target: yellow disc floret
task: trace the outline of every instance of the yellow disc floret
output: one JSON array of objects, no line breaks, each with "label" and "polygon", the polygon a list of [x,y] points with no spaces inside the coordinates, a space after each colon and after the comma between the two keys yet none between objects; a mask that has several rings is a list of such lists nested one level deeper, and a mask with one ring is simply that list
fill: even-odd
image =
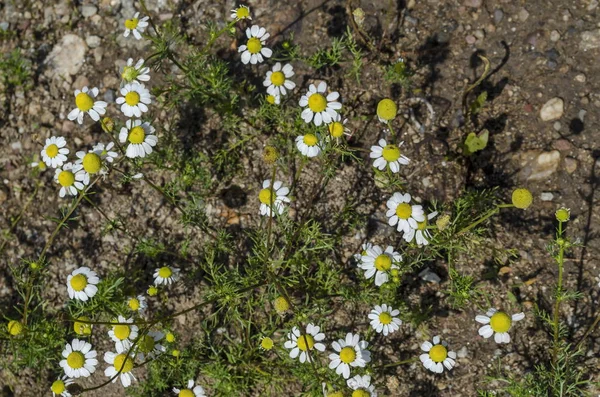
[{"label": "yellow disc floret", "polygon": [[178,397],[194,397],[194,393],[189,389],[182,389],[178,395]]},{"label": "yellow disc floret", "polygon": [[136,79],[139,74],[135,67],[131,66],[125,66],[123,70],[122,75],[123,80],[130,82]]},{"label": "yellow disc floret", "polygon": [[135,144],[141,144],[145,139],[145,131],[143,127],[141,126],[134,126],[129,132],[128,139],[130,143]]},{"label": "yellow disc floret", "polygon": [[315,146],[318,142],[318,138],[315,136],[317,135],[311,134],[310,133],[305,135],[304,134],[303,141],[304,143],[309,146]]},{"label": "yellow disc floret", "polygon": [[137,28],[139,20],[136,18],[132,18],[134,19],[127,19],[124,24],[126,28],[132,30]]},{"label": "yellow disc floret", "polygon": [[397,113],[397,106],[393,100],[386,98],[381,100],[378,104],[377,109],[377,114],[379,118],[388,121],[392,120],[396,117]]},{"label": "yellow disc floret", "polygon": [[278,159],[279,155],[278,151],[275,147],[271,146],[266,146],[263,151],[263,160],[268,164],[273,164]]},{"label": "yellow disc floret", "polygon": [[67,357],[67,363],[71,369],[78,369],[83,367],[85,362],[85,357],[83,353],[79,351],[72,351]]},{"label": "yellow disc floret", "polygon": [[490,321],[490,325],[493,331],[499,333],[504,333],[506,332],[511,328],[512,320],[510,316],[503,312],[499,311],[491,316]]},{"label": "yellow disc floret", "polygon": [[128,105],[133,106],[137,105],[140,101],[140,96],[138,92],[134,91],[129,91],[125,96],[125,101]]},{"label": "yellow disc floret", "polygon": [[176,339],[174,334],[170,332],[168,332],[165,337],[165,338],[169,343],[173,343],[175,340]]},{"label": "yellow disc floret", "polygon": [[442,362],[446,359],[448,355],[447,348],[441,344],[440,344],[433,346],[429,352],[429,356],[434,362],[438,363]]},{"label": "yellow disc floret", "polygon": [[236,17],[238,20],[245,19],[250,17],[250,14],[249,7],[245,6],[240,6],[240,7],[236,9]]},{"label": "yellow disc floret", "polygon": [[262,45],[261,40],[255,37],[250,37],[252,38],[248,39],[247,46],[248,51],[252,54],[256,54],[260,52],[262,48]]},{"label": "yellow disc floret", "polygon": [[51,390],[54,394],[59,395],[63,393],[66,389],[65,383],[61,380],[59,380],[61,379],[54,381],[51,386]]},{"label": "yellow disc floret", "polygon": [[376,269],[380,271],[389,271],[392,265],[392,259],[389,255],[385,254],[383,254],[378,256],[375,260],[374,264]]},{"label": "yellow disc floret", "polygon": [[87,321],[91,320],[87,317],[80,317],[74,322],[73,326],[74,332],[79,335],[91,335],[92,329],[92,324],[85,323],[79,321]]},{"label": "yellow disc floret", "polygon": [[140,308],[140,301],[136,298],[132,298],[128,301],[128,305],[130,309],[134,311],[138,311]]},{"label": "yellow disc floret", "polygon": [[50,144],[46,149],[46,155],[51,158],[53,158],[57,156],[59,152],[59,149],[57,145],[55,144]]},{"label": "yellow disc floret", "polygon": [[570,209],[564,207],[559,209],[555,212],[555,215],[556,219],[560,222],[565,222],[569,221],[570,217]]},{"label": "yellow disc floret", "polygon": [[264,188],[266,189],[262,189],[259,193],[259,200],[262,204],[271,205],[273,204],[274,200],[274,199],[271,188]]},{"label": "yellow disc floret", "polygon": [[330,133],[332,137],[338,138],[342,137],[344,132],[344,127],[342,123],[338,122],[334,122],[330,124],[329,124],[328,128]]},{"label": "yellow disc floret", "polygon": [[389,312],[382,312],[379,316],[379,320],[381,324],[387,325],[391,323],[392,321],[392,317]]},{"label": "yellow disc floret", "polygon": [[157,295],[158,291],[157,287],[153,286],[150,286],[147,291],[147,292],[149,296],[153,296]]},{"label": "yellow disc floret", "polygon": [[23,324],[20,322],[16,320],[10,320],[7,326],[7,329],[10,335],[15,336],[16,336],[22,333],[23,329]]},{"label": "yellow disc floret", "polygon": [[120,354],[115,357],[114,362],[114,366],[116,370],[121,372],[122,373],[126,373],[132,370],[134,366],[133,360],[125,354]]},{"label": "yellow disc floret", "polygon": [[87,153],[83,158],[82,163],[84,170],[90,174],[95,174],[99,172],[102,164],[100,156],[94,153]]},{"label": "yellow disc floret", "polygon": [[313,347],[315,343],[314,344],[314,339],[312,335],[306,334],[298,337],[297,344],[299,349],[303,351],[312,350]]},{"label": "yellow disc floret", "polygon": [[279,86],[283,85],[285,81],[285,77],[284,73],[280,71],[276,71],[271,74],[271,81],[275,86]]},{"label": "yellow disc floret", "polygon": [[528,189],[522,188],[518,188],[513,191],[512,196],[512,202],[515,207],[521,209],[526,209],[532,204],[533,198],[532,194]]},{"label": "yellow disc floret", "polygon": [[117,325],[113,326],[113,328],[114,336],[120,340],[124,340],[128,338],[131,332],[130,327],[127,325]]},{"label": "yellow disc floret", "polygon": [[86,276],[80,273],[76,275],[71,278],[70,282],[72,289],[79,292],[84,290],[88,283]]},{"label": "yellow disc floret", "polygon": [[327,397],[344,397],[344,396],[343,392],[339,391],[338,391],[331,393],[327,394]]},{"label": "yellow disc floret", "polygon": [[348,364],[353,362],[356,358],[356,351],[351,347],[347,346],[343,348],[342,348],[340,352],[340,360],[344,363]]},{"label": "yellow disc floret", "polygon": [[396,215],[401,219],[405,219],[403,220],[409,219],[412,214],[412,207],[410,204],[406,203],[399,203],[396,209]]},{"label": "yellow disc floret", "polygon": [[88,111],[93,108],[94,102],[92,97],[86,93],[82,92],[77,95],[75,100],[76,102],[76,106],[82,111]]},{"label": "yellow disc floret", "polygon": [[166,279],[172,276],[172,271],[169,267],[165,266],[166,267],[161,267],[158,272],[158,274],[161,278]]},{"label": "yellow disc floret", "polygon": [[401,155],[400,149],[396,145],[390,144],[384,147],[382,152],[382,156],[387,162],[391,162],[395,161],[399,159]]},{"label": "yellow disc floret", "polygon": [[59,173],[58,177],[58,181],[60,185],[64,187],[68,187],[73,185],[75,181],[75,176],[72,171],[66,170],[64,170]]},{"label": "yellow disc floret", "polygon": [[285,297],[281,296],[279,296],[274,300],[273,305],[277,313],[281,314],[289,310],[290,306],[290,305],[288,301]]},{"label": "yellow disc floret", "polygon": [[272,339],[268,337],[264,337],[261,341],[261,345],[262,349],[266,350],[270,350],[273,348],[274,344],[273,340]]},{"label": "yellow disc floret", "polygon": [[311,110],[316,113],[317,113],[321,112],[325,110],[327,106],[327,102],[326,98],[322,95],[318,93],[313,93],[308,99],[308,105],[310,109]]},{"label": "yellow disc floret", "polygon": [[354,390],[351,397],[370,397],[371,395],[371,393],[367,391],[362,389]]}]

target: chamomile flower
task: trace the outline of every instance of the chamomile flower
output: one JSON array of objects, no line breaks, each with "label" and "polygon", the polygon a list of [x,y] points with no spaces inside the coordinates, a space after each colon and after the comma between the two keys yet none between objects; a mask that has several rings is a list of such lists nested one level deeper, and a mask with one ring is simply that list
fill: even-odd
[{"label": "chamomile flower", "polygon": [[263,85],[267,88],[267,93],[274,96],[278,95],[285,96],[288,90],[293,90],[297,84],[288,79],[294,75],[292,64],[287,64],[282,67],[280,62],[277,62],[270,71],[267,72]]},{"label": "chamomile flower", "polygon": [[67,278],[67,284],[68,294],[71,299],[75,299],[83,301],[86,301],[97,293],[98,289],[96,285],[98,284],[100,280],[96,273],[87,267],[80,267],[72,272]]},{"label": "chamomile flower", "polygon": [[69,378],[68,376],[64,375],[62,378],[60,377],[52,383],[51,388],[52,393],[53,397],[59,396],[62,397],[71,397],[71,394],[67,390],[67,386],[68,386],[74,383],[74,380]]},{"label": "chamomile flower", "polygon": [[361,249],[362,248],[361,252],[353,255],[354,258],[359,264],[362,260],[362,256],[367,255],[367,250],[373,247],[373,244],[368,242],[363,244],[362,245]]},{"label": "chamomile flower", "polygon": [[119,378],[124,387],[129,387],[136,378],[131,371],[134,369],[134,358],[125,353],[120,353],[106,352],[104,355],[104,359],[106,363],[110,364],[110,366],[106,368],[104,372],[106,377],[113,378],[112,383],[115,383]]},{"label": "chamomile flower", "polygon": [[150,76],[149,74],[150,68],[144,66],[144,59],[140,59],[134,66],[133,62],[134,62],[133,58],[129,58],[127,62],[126,66],[124,66],[121,72],[121,77],[126,83],[130,83],[136,80],[140,82],[146,82],[150,80]]},{"label": "chamomile flower", "polygon": [[377,107],[377,114],[379,121],[385,124],[389,122],[395,118],[397,114],[397,107],[396,103],[392,100],[388,98],[383,98],[385,99],[380,100]]},{"label": "chamomile flower", "polygon": [[352,397],[377,397],[378,395],[375,389],[375,385],[371,385],[371,377],[368,375],[361,376],[357,375],[347,381],[347,384],[350,389],[354,390]]},{"label": "chamomile flower", "polygon": [[320,82],[317,86],[310,84],[307,94],[302,96],[299,102],[300,107],[306,107],[301,114],[302,119],[307,123],[313,121],[316,126],[319,126],[323,123],[328,124],[333,121],[337,114],[337,110],[341,110],[342,104],[336,100],[340,97],[339,92],[332,92],[326,95],[327,89],[327,84],[324,82]]},{"label": "chamomile flower", "polygon": [[82,90],[77,89],[74,93],[75,97],[76,108],[71,111],[67,116],[70,121],[77,120],[79,124],[83,124],[83,119],[85,112],[95,121],[100,120],[100,115],[104,115],[106,111],[107,103],[103,101],[94,101],[94,99],[98,94],[99,90],[95,87],[90,90],[87,86],[84,86]]},{"label": "chamomile flower", "polygon": [[114,324],[108,332],[109,337],[115,342],[116,351],[119,353],[123,352],[130,348],[137,337],[139,329],[137,325],[133,324],[133,318],[127,319],[119,314],[117,320],[113,321],[121,324]]},{"label": "chamomile flower", "polygon": [[62,166],[67,160],[67,156],[70,152],[68,148],[66,148],[66,142],[65,138],[61,136],[57,137],[53,136],[46,139],[45,145],[41,152],[41,157],[46,166],[50,167],[55,168]]},{"label": "chamomile flower", "polygon": [[296,139],[296,145],[301,154],[308,157],[315,157],[319,155],[322,150],[320,142],[321,138],[319,134],[308,133],[302,136],[298,136]]},{"label": "chamomile flower", "polygon": [[486,324],[479,329],[478,333],[485,338],[488,338],[494,335],[494,339],[496,343],[509,343],[511,339],[508,333],[512,326],[512,322],[522,320],[525,316],[523,312],[515,314],[511,316],[506,313],[493,308],[490,308],[486,313],[486,315],[477,315],[475,319],[478,323]]},{"label": "chamomile flower", "polygon": [[444,368],[451,370],[455,365],[456,353],[448,350],[448,345],[445,341],[441,341],[440,336],[433,336],[433,343],[427,341],[422,344],[421,348],[425,353],[420,355],[420,359],[424,366],[426,368],[435,373],[442,373]]},{"label": "chamomile flower", "polygon": [[343,137],[344,135],[348,136],[352,135],[350,131],[346,126],[348,119],[344,119],[342,122],[341,116],[338,114],[333,118],[331,123],[328,124],[328,130],[331,137],[337,139]]},{"label": "chamomile flower", "polygon": [[263,182],[262,188],[259,193],[258,197],[261,204],[260,205],[259,213],[264,216],[275,216],[275,212],[280,215],[284,212],[284,202],[290,202],[290,198],[286,196],[289,192],[289,188],[284,186],[281,181],[275,181],[271,187],[271,180],[268,179]]},{"label": "chamomile flower", "polygon": [[401,311],[392,309],[392,307],[385,304],[380,305],[382,306],[377,305],[372,309],[368,316],[371,326],[376,332],[381,333],[385,336],[398,330],[403,321],[397,317]]},{"label": "chamomile flower", "polygon": [[80,164],[66,163],[60,167],[56,168],[54,177],[55,181],[60,184],[61,188],[58,195],[62,198],[67,195],[76,196],[79,190],[83,190],[85,185],[84,184],[85,177],[83,168]]},{"label": "chamomile flower", "polygon": [[195,384],[194,380],[190,379],[187,384],[187,388],[183,389],[173,388],[173,392],[177,394],[178,397],[204,397],[206,396],[203,388],[198,385],[194,386]]},{"label": "chamomile flower", "polygon": [[281,102],[281,97],[279,94],[273,95],[270,94],[266,96],[266,101],[272,105],[279,105]]},{"label": "chamomile flower", "polygon": [[411,205],[411,195],[407,193],[404,194],[396,192],[392,196],[386,203],[388,209],[385,215],[389,218],[388,222],[391,227],[397,225],[397,230],[405,233],[409,233],[410,229],[418,229],[418,222],[422,222],[425,221],[424,211],[421,205]]},{"label": "chamomile flower", "polygon": [[251,19],[250,10],[248,6],[242,5],[235,9],[231,10],[231,18],[236,20],[237,21],[244,19],[252,20]]},{"label": "chamomile flower", "polygon": [[116,103],[121,105],[121,110],[126,117],[141,117],[141,114],[148,111],[148,105],[152,102],[149,90],[142,84],[134,80],[132,83],[128,83],[120,90],[121,96],[116,99]]},{"label": "chamomile flower", "polygon": [[360,341],[360,336],[357,334],[348,333],[344,339],[340,339],[332,343],[332,346],[336,353],[331,353],[329,356],[330,361],[329,366],[330,369],[336,369],[336,373],[343,376],[347,380],[350,376],[350,367],[365,367],[367,363],[371,361],[370,352],[366,348],[368,347],[368,343],[364,340]]},{"label": "chamomile flower", "polygon": [[142,39],[141,32],[142,34],[148,25],[148,21],[149,17],[144,17],[140,19],[139,17],[140,13],[136,12],[133,18],[125,20],[124,24],[125,26],[124,37],[128,37],[131,32],[134,37],[138,40]]},{"label": "chamomile flower", "polygon": [[97,174],[104,174],[107,172],[103,169],[102,152],[93,149],[87,152],[81,151],[76,152],[77,159],[75,164],[83,166],[82,171],[84,176],[83,181],[84,185],[88,185],[91,177]]},{"label": "chamomile flower", "polygon": [[291,349],[290,356],[293,359],[299,356],[300,363],[303,363],[307,361],[311,350],[317,350],[321,352],[325,351],[325,344],[319,343],[325,339],[324,333],[320,333],[320,327],[314,325],[310,323],[306,327],[306,333],[302,334],[298,328],[299,327],[293,327],[291,332],[287,335],[288,339],[283,346],[287,349]]},{"label": "chamomile flower", "polygon": [[252,64],[262,63],[265,59],[262,57],[269,58],[272,56],[272,50],[264,46],[266,41],[270,37],[270,33],[266,33],[266,29],[257,25],[254,25],[246,29],[246,35],[248,39],[246,45],[242,45],[238,48],[238,52],[242,52],[241,61],[245,64],[251,63]]},{"label": "chamomile flower", "polygon": [[401,154],[400,147],[403,143],[402,141],[399,145],[387,144],[386,139],[380,139],[377,145],[371,146],[370,158],[375,159],[373,166],[379,170],[383,170],[388,166],[393,173],[398,173],[400,169],[400,165],[407,165],[410,161],[407,157]]},{"label": "chamomile flower", "polygon": [[153,277],[154,277],[154,284],[159,285],[163,284],[165,285],[169,285],[177,281],[179,277],[180,269],[168,266],[164,266],[155,270]]},{"label": "chamomile flower", "polygon": [[274,346],[274,341],[269,337],[262,337],[260,341],[260,348],[261,350],[266,351],[271,350]]},{"label": "chamomile flower", "polygon": [[142,336],[138,342],[137,347],[137,358],[143,361],[149,358],[153,359],[167,350],[162,344],[158,343],[165,337],[164,333],[158,331],[150,330],[146,335]]},{"label": "chamomile flower", "polygon": [[88,377],[95,372],[95,368],[98,363],[96,358],[97,352],[93,350],[91,344],[82,340],[74,339],[71,343],[67,343],[62,353],[63,358],[59,364],[63,369],[66,375],[70,378]]},{"label": "chamomile flower", "polygon": [[405,241],[410,242],[415,239],[417,246],[423,246],[428,245],[431,238],[431,234],[427,228],[430,220],[437,216],[438,212],[434,211],[426,216],[423,222],[417,222],[417,229],[409,228],[408,232],[404,233],[403,237]]},{"label": "chamomile flower", "polygon": [[103,143],[99,143],[92,148],[93,152],[99,153],[101,160],[111,163],[118,157],[118,153],[110,149],[114,147],[114,142],[110,142],[106,145]]},{"label": "chamomile flower", "polygon": [[126,153],[126,157],[133,158],[139,157],[143,158],[147,155],[151,154],[153,150],[152,148],[157,144],[158,139],[155,133],[155,128],[150,123],[137,120],[130,119],[126,121],[126,126],[121,128],[119,136],[119,140],[122,144],[128,142]]},{"label": "chamomile flower", "polygon": [[141,316],[143,316],[147,307],[146,299],[143,295],[139,295],[135,297],[130,297],[127,301],[127,305],[130,310],[137,313]]},{"label": "chamomile flower", "polygon": [[389,280],[389,272],[393,269],[397,269],[400,267],[396,264],[402,261],[402,257],[398,252],[394,251],[393,247],[389,246],[383,251],[381,247],[376,245],[366,250],[366,254],[362,256],[361,262],[358,266],[365,271],[365,277],[369,279],[375,276],[375,286],[381,286]]}]

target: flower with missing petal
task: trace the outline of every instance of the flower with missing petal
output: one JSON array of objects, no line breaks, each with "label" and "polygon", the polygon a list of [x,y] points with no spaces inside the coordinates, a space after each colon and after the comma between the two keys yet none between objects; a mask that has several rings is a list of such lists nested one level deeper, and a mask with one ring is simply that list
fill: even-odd
[{"label": "flower with missing petal", "polygon": [[479,334],[485,338],[488,338],[494,335],[494,339],[496,343],[509,343],[511,339],[508,333],[512,326],[513,322],[522,320],[525,316],[523,312],[515,314],[511,316],[506,313],[493,308],[490,308],[486,313],[486,315],[477,315],[475,319],[478,323],[486,324],[479,329]]}]

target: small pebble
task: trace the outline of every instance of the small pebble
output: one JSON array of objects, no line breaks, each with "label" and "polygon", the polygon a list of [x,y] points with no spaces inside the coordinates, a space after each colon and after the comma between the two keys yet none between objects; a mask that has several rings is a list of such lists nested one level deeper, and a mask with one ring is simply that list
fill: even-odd
[{"label": "small pebble", "polygon": [[494,20],[495,23],[498,24],[503,20],[504,14],[502,10],[500,9],[496,9],[493,14]]},{"label": "small pebble", "polygon": [[543,121],[551,121],[559,119],[563,115],[564,111],[564,102],[560,97],[556,97],[547,101],[542,107],[540,111],[540,116]]},{"label": "small pebble", "polygon": [[581,83],[585,83],[586,82],[586,78],[585,74],[579,74],[575,76],[574,80]]},{"label": "small pebble", "polygon": [[560,131],[561,127],[561,123],[557,121],[553,124],[553,128],[557,131]]},{"label": "small pebble", "polygon": [[554,42],[559,41],[561,37],[560,33],[556,30],[553,30],[550,35],[550,40]]},{"label": "small pebble", "polygon": [[521,22],[525,22],[528,18],[529,16],[529,12],[524,8],[523,8],[519,11],[518,16]]},{"label": "small pebble", "polygon": [[467,43],[472,45],[473,43],[474,45],[477,40],[476,37],[472,35],[469,35],[465,37],[465,39]]},{"label": "small pebble", "polygon": [[83,17],[87,18],[92,16],[96,14],[97,12],[97,8],[93,5],[85,5],[81,7],[81,13]]},{"label": "small pebble", "polygon": [[578,161],[575,159],[570,157],[566,157],[564,161],[565,169],[569,174],[571,174],[575,172],[578,166]]},{"label": "small pebble", "polygon": [[543,201],[552,201],[554,197],[552,193],[550,192],[542,192],[540,196],[540,199]]}]

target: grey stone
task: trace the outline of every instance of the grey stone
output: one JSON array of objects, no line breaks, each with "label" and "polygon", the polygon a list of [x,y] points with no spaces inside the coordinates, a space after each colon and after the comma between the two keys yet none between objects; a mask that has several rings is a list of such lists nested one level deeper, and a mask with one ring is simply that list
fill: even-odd
[{"label": "grey stone", "polygon": [[549,192],[542,192],[540,195],[541,202],[542,201],[552,201],[554,197],[553,193]]},{"label": "grey stone", "polygon": [[81,8],[81,13],[83,17],[87,18],[92,16],[96,14],[98,9],[93,5],[83,5]]},{"label": "grey stone", "polygon": [[466,7],[479,8],[480,8],[482,4],[482,0],[465,0],[464,4]]},{"label": "grey stone", "polygon": [[540,111],[540,116],[543,121],[551,121],[559,119],[563,115],[564,111],[564,102],[560,97],[555,97],[546,102],[542,107]]},{"label": "grey stone", "polygon": [[518,17],[521,22],[525,22],[528,18],[529,16],[529,12],[524,8],[523,8],[519,11],[518,16]]},{"label": "grey stone", "polygon": [[462,348],[457,351],[457,357],[460,358],[466,358],[468,354],[468,350],[466,346],[463,346]]},{"label": "grey stone", "polygon": [[91,48],[96,48],[100,45],[101,41],[101,38],[98,36],[93,35],[91,36],[86,37],[86,41],[87,45]]},{"label": "grey stone", "polygon": [[494,22],[495,24],[499,24],[503,19],[504,15],[503,11],[500,9],[496,9],[495,11],[494,9],[493,19],[494,17]]},{"label": "grey stone", "polygon": [[433,272],[428,267],[419,273],[419,277],[424,280],[430,282],[434,283],[438,283],[442,280],[441,279],[437,274]]},{"label": "grey stone", "polygon": [[66,34],[61,40],[52,50],[48,56],[46,62],[49,66],[50,76],[57,78],[68,78],[72,75],[77,74],[83,65],[87,48],[86,44],[83,39],[76,35],[72,34]]},{"label": "grey stone", "polygon": [[556,30],[553,30],[550,34],[550,40],[554,42],[559,41],[561,37],[560,33]]},{"label": "grey stone", "polygon": [[584,51],[600,48],[600,28],[592,31],[586,31],[582,32],[581,36],[581,40],[579,44],[579,48]]},{"label": "grey stone", "polygon": [[568,158],[565,158],[564,163],[565,170],[570,174],[574,173],[578,167],[578,161],[575,159],[570,157],[566,157]]},{"label": "grey stone", "polygon": [[540,153],[522,169],[522,175],[525,176],[527,181],[538,181],[545,180],[552,176],[557,170],[560,163],[560,153],[557,149],[552,151]]}]

